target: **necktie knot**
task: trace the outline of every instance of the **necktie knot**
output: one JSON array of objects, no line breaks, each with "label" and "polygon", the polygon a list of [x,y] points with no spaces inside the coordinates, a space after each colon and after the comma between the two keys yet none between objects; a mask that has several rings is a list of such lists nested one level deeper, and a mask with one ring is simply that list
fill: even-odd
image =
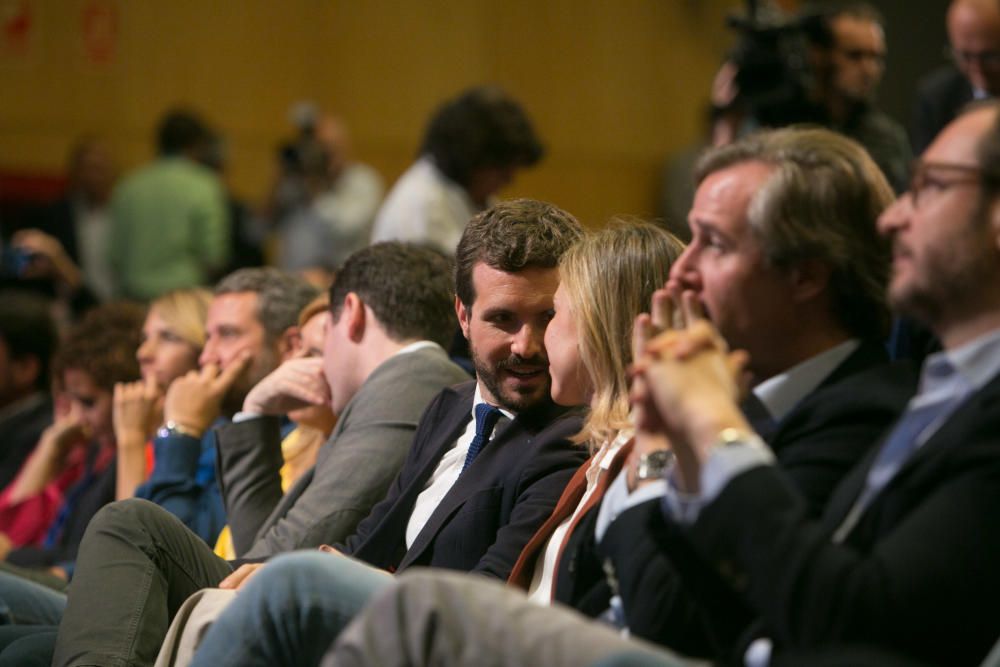
[{"label": "necktie knot", "polygon": [[488,441],[497,422],[502,414],[498,408],[484,403],[477,404],[474,410],[476,425],[475,434],[470,444],[462,472],[470,465]]}]

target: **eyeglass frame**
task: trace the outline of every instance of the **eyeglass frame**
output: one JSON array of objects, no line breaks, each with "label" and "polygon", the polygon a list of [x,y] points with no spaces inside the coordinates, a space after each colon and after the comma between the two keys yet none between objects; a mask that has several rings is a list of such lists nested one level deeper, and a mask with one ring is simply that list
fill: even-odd
[{"label": "eyeglass frame", "polygon": [[960,163],[940,162],[928,162],[918,158],[911,163],[910,177],[908,190],[914,209],[919,207],[920,191],[926,191],[928,185],[927,172],[931,170],[942,170],[964,175],[964,177],[945,181],[937,179],[932,180],[942,191],[961,185],[983,185],[983,170],[980,166]]}]

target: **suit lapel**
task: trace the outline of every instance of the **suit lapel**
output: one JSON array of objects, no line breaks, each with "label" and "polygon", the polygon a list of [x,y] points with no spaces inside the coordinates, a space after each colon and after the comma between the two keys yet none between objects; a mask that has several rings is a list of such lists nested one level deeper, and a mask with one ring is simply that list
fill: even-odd
[{"label": "suit lapel", "polygon": [[800,399],[792,410],[787,413],[784,418],[775,423],[769,434],[760,433],[762,437],[774,451],[780,450],[784,444],[789,425],[795,423],[797,417],[810,397],[817,392],[833,385],[851,376],[888,361],[888,356],[880,346],[863,340],[857,348],[843,361],[829,373],[813,391]]},{"label": "suit lapel", "polygon": [[[980,415],[997,410],[1000,399],[1000,376],[993,379],[981,390],[973,394],[949,416],[943,425],[904,463],[893,477],[871,502],[864,514],[869,514],[883,496],[908,478],[916,467],[927,469],[926,462],[956,447],[960,447],[967,439],[966,434],[970,424],[981,423]],[[825,512],[825,521],[828,527],[835,528],[840,525],[863,491],[872,465],[892,431],[890,429],[877,447],[873,447],[861,464],[855,467],[838,489]],[[864,515],[858,520],[858,526],[864,521]]]},{"label": "suit lapel", "polygon": [[473,385],[468,396],[459,396],[455,406],[441,419],[440,428],[435,428],[435,433],[440,434],[430,442],[417,466],[418,471],[401,494],[399,504],[407,508],[407,517],[411,513],[417,497],[422,492],[444,454],[455,445],[455,442],[465,427],[472,418],[471,407]]},{"label": "suit lapel", "polygon": [[584,494],[587,486],[586,474],[593,460],[592,456],[584,465],[579,468],[569,482],[551,515],[532,537],[521,552],[508,579],[508,584],[527,590],[534,572],[534,565],[540,550],[555,530],[567,517],[571,516]]},{"label": "suit lapel", "polygon": [[[494,436],[486,445],[468,469],[459,477],[432,514],[399,565],[400,570],[416,560],[424,549],[433,541],[444,524],[452,515],[469,497],[487,487],[492,481],[492,476],[487,471],[502,469],[496,462],[504,457],[503,446],[513,440],[518,439],[525,429],[518,419],[510,421],[503,417]],[[457,431],[455,437],[448,441],[446,447],[441,448],[424,477],[424,484],[445,452],[458,436]]]},{"label": "suit lapel", "polygon": [[914,467],[922,465],[924,461],[937,456],[941,453],[963,444],[968,439],[965,435],[969,424],[981,423],[980,415],[995,410],[1000,396],[1000,377],[996,377],[981,390],[972,394],[959,406],[927,441],[911,456],[903,464],[898,472],[888,484],[887,488],[905,478]]}]

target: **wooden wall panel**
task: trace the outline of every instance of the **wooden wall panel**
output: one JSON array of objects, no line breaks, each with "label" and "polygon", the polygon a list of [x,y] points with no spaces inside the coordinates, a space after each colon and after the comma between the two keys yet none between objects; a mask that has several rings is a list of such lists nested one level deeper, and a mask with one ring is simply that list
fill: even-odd
[{"label": "wooden wall panel", "polygon": [[[504,195],[549,198],[596,225],[613,213],[652,214],[664,156],[696,139],[709,80],[731,38],[721,25],[726,12],[741,3],[731,0],[429,0],[425,2],[322,0],[174,0],[165,3],[148,0],[23,0],[33,13],[32,52],[21,59],[0,58],[0,170],[59,171],[68,145],[84,131],[107,135],[125,169],[152,156],[152,130],[162,110],[179,102],[199,109],[228,135],[231,152],[230,180],[237,191],[253,201],[260,198],[270,180],[274,147],[288,133],[287,110],[294,101],[309,98],[341,113],[352,127],[357,155],[377,167],[390,182],[412,159],[428,114],[440,100],[471,84],[494,81],[511,90],[531,112],[550,152],[545,162],[519,179]],[[117,11],[116,58],[108,65],[89,64],[84,57],[79,16],[96,2]]]}]

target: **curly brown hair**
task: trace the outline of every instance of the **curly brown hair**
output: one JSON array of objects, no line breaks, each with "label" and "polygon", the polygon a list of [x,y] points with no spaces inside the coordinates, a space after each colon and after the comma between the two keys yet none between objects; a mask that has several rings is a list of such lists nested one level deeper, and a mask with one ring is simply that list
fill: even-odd
[{"label": "curly brown hair", "polygon": [[86,373],[99,388],[112,392],[115,383],[138,380],[141,375],[136,357],[136,351],[141,341],[142,328],[146,312],[146,307],[130,302],[113,302],[93,308],[72,328],[53,359],[53,376],[60,379],[68,369],[79,370]]}]

